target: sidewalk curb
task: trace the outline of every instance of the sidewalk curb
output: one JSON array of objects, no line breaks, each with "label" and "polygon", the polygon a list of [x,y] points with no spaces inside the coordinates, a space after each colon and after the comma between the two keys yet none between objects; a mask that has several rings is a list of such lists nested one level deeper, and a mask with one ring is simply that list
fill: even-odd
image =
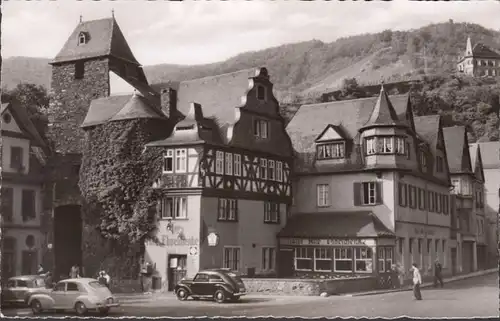
[{"label": "sidewalk curb", "polygon": [[[448,283],[485,275],[491,274],[499,271],[497,267],[492,269],[485,270],[469,273],[470,274],[461,275],[444,279],[444,283]],[[413,287],[409,286],[398,289],[382,290],[371,291],[369,292],[354,293],[341,295],[342,296],[350,297],[363,296],[376,295],[381,294],[398,292],[411,291]],[[434,285],[432,282],[428,282],[421,285],[421,288],[426,288],[431,287]]]}]

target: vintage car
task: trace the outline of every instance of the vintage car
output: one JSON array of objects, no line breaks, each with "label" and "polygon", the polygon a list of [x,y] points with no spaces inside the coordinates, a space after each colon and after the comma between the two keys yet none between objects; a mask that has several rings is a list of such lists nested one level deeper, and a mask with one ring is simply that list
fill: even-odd
[{"label": "vintage car", "polygon": [[98,312],[102,315],[107,315],[111,307],[115,307],[119,306],[119,301],[115,298],[107,287],[99,283],[96,279],[88,278],[76,278],[59,281],[50,292],[42,294],[33,294],[30,298],[28,303],[34,314],[38,314],[45,310],[55,310],[57,311],[74,310],[78,316],[85,315],[88,311],[94,311]]},{"label": "vintage car", "polygon": [[227,269],[209,269],[205,270],[199,271],[193,279],[184,278],[176,285],[174,290],[178,299],[182,301],[186,300],[190,297],[196,300],[203,298],[208,298],[213,299],[220,304],[227,300],[236,301],[240,299],[240,297],[246,294],[246,288],[240,277],[235,273]]},{"label": "vintage car", "polygon": [[30,296],[35,293],[44,292],[48,292],[50,289],[46,289],[46,285],[44,281],[44,277],[37,275],[26,275],[22,276],[18,276],[9,278],[6,283],[5,287],[2,288],[1,297],[1,302],[2,306],[11,305],[23,305],[27,304]]}]

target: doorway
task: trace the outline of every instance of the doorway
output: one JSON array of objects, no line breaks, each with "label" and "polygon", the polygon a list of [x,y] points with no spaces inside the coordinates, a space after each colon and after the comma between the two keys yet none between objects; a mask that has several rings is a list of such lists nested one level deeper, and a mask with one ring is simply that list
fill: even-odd
[{"label": "doorway", "polygon": [[54,278],[57,280],[62,277],[68,277],[71,267],[76,264],[82,268],[82,229],[81,206],[77,205],[67,205],[55,208],[54,215]]},{"label": "doorway", "polygon": [[176,284],[178,284],[180,280],[186,276],[187,270],[187,255],[181,255],[173,254],[168,256],[168,269],[167,273],[168,285],[168,291],[173,291]]},{"label": "doorway", "polygon": [[278,253],[277,267],[278,271],[278,277],[283,278],[288,278],[293,277],[294,271],[294,253],[292,249],[280,249]]}]

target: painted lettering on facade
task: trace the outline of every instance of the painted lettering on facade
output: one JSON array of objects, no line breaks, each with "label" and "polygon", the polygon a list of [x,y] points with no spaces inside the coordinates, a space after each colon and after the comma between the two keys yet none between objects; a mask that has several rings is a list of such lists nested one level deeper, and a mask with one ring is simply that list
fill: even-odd
[{"label": "painted lettering on facade", "polygon": [[198,246],[199,244],[199,239],[193,237],[185,239],[175,238],[169,238],[168,236],[164,235],[161,240],[163,246]]},{"label": "painted lettering on facade", "polygon": [[294,245],[298,246],[307,245],[315,246],[313,245],[326,246],[346,246],[367,245],[371,246],[375,245],[375,240],[371,239],[312,239],[290,238],[283,238],[279,240],[281,245]]}]

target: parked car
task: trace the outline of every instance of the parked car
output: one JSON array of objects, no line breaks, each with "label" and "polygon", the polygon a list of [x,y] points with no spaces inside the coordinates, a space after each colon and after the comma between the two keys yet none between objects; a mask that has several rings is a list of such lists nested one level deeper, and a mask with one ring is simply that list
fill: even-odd
[{"label": "parked car", "polygon": [[230,270],[224,269],[208,269],[206,270],[199,271],[193,279],[188,278],[184,278],[176,285],[174,290],[178,299],[182,301],[186,300],[190,297],[196,300],[203,298],[207,298],[214,299],[217,303],[222,303],[228,300],[235,301],[240,299],[240,297],[246,294],[246,289],[244,283],[238,275]]},{"label": "parked car", "polygon": [[50,292],[41,294],[33,294],[30,298],[28,303],[34,314],[38,314],[45,310],[55,310],[57,311],[74,310],[78,316],[85,315],[88,311],[94,311],[98,312],[102,315],[107,315],[111,307],[116,307],[120,305],[118,299],[112,295],[111,291],[106,286],[99,283],[96,279],[88,278],[76,278],[59,281]]},{"label": "parked car", "polygon": [[25,275],[21,276],[12,277],[8,279],[5,285],[2,289],[1,296],[1,303],[3,306],[8,305],[27,305],[29,298],[32,294],[42,292],[46,292],[50,289],[46,289],[46,285],[44,281],[44,277],[37,275]]}]

